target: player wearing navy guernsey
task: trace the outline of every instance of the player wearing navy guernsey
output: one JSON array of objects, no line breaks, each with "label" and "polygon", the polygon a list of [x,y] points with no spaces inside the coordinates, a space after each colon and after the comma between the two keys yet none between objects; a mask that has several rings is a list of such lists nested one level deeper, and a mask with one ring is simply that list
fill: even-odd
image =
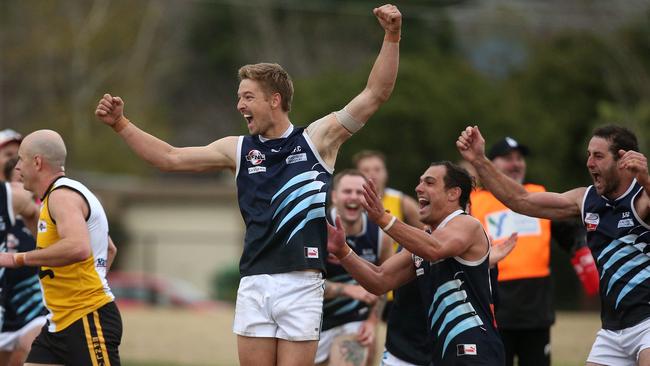
[{"label": "player wearing navy guernsey", "polygon": [[639,152],[637,139],[633,132],[621,126],[609,125],[595,129],[587,148],[587,168],[592,177],[593,185],[574,189],[563,193],[543,192],[531,193],[524,190],[522,186],[496,170],[493,164],[485,157],[484,148],[485,142],[477,127],[466,127],[456,143],[461,155],[475,167],[483,184],[501,201],[511,209],[525,215],[555,220],[581,216],[587,231],[587,243],[595,259],[600,277],[601,315],[602,325],[587,360],[587,365],[650,365],[650,258],[647,251],[650,205],[650,182],[646,157]]},{"label": "player wearing navy guernsey", "polygon": [[313,363],[320,331],[323,295],[322,277],[326,247],[325,197],[339,148],[352,134],[360,129],[374,112],[389,98],[394,86],[398,69],[401,14],[394,5],[385,5],[372,10],[385,32],[384,42],[371,72],[365,89],[342,109],[317,120],[304,129],[292,126],[289,115],[293,93],[293,85],[287,73],[277,64],[246,65],[239,70],[240,79],[237,108],[246,120],[250,135],[244,137],[232,136],[221,138],[204,147],[177,148],[139,129],[123,115],[123,99],[106,94],[100,100],[95,113],[100,121],[112,127],[140,157],[162,170],[171,171],[194,171],[229,170],[235,172],[240,208],[246,227],[244,249],[240,264],[241,279],[238,293],[233,330],[237,334],[240,365],[305,365]]},{"label": "player wearing navy guernsey", "polygon": [[[4,295],[4,314],[0,336],[0,365],[16,366],[23,365],[33,341],[46,321],[45,316],[47,312],[43,304],[41,290],[38,277],[38,269],[34,267],[13,268],[4,269],[4,276],[2,276],[2,291]],[[14,224],[8,232],[3,250],[9,253],[25,252],[36,248],[36,240],[21,217],[17,216]],[[14,183],[13,190],[23,189],[14,170],[17,160],[17,156],[11,158],[4,163],[4,178],[8,181]],[[16,140],[18,144],[21,140]]]},{"label": "player wearing navy guernsey", "polygon": [[489,265],[490,243],[479,221],[463,213],[473,185],[470,176],[465,170],[450,162],[432,163],[423,174],[416,189],[418,199],[420,220],[433,230],[431,234],[405,224],[385,211],[373,184],[366,184],[363,205],[371,219],[405,248],[380,266],[376,266],[358,257],[343,241],[344,231],[330,226],[328,248],[340,261],[345,268],[360,284],[373,293],[380,294],[416,279],[427,317],[427,326],[432,347],[432,363],[437,366],[454,365],[502,365],[504,361],[504,350],[496,328],[492,307]]},{"label": "player wearing navy guernsey", "polygon": [[[316,364],[343,365],[355,365],[364,364],[370,352],[369,346],[374,344],[376,328],[385,299],[369,293],[352,278],[338,262],[335,257],[330,256],[326,264],[325,288],[323,310],[323,326],[315,360]],[[330,212],[331,223],[339,215],[346,234],[346,241],[358,255],[372,263],[379,264],[386,260],[391,254],[392,239],[383,233],[375,223],[369,221],[359,201],[363,198],[363,184],[367,181],[360,171],[348,169],[337,174],[333,179],[331,195],[332,208]]]}]

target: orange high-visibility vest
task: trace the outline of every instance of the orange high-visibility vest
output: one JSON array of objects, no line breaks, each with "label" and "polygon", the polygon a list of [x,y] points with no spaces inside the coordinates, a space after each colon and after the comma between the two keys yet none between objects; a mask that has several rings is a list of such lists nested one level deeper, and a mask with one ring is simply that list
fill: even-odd
[{"label": "orange high-visibility vest", "polygon": [[[528,278],[545,277],[550,275],[549,261],[550,257],[551,225],[550,220],[526,216],[513,212],[500,202],[488,190],[478,190],[471,193],[471,215],[479,219],[493,242],[498,243],[504,241],[514,232],[518,232],[518,239],[517,244],[511,253],[498,263],[498,280],[503,281]],[[525,184],[524,188],[529,192],[544,192],[545,188],[541,185]]]}]

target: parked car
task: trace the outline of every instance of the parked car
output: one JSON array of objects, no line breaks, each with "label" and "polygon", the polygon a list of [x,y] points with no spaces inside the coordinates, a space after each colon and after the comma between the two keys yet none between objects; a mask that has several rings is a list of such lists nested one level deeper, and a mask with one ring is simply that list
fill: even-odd
[{"label": "parked car", "polygon": [[199,309],[205,309],[216,308],[219,303],[210,299],[206,294],[188,282],[177,278],[173,278],[141,272],[130,272],[110,271],[107,277],[109,286],[116,298],[116,302],[120,308],[134,307],[155,306],[162,306]]}]

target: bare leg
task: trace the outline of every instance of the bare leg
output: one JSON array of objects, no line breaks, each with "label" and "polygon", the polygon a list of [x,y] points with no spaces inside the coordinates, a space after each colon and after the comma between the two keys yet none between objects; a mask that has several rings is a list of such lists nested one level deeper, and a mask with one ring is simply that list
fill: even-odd
[{"label": "bare leg", "polygon": [[639,353],[638,364],[640,366],[650,366],[650,348],[646,348]]},{"label": "bare leg", "polygon": [[[366,366],[375,366],[377,363],[377,346],[378,340],[376,336],[373,341],[368,347],[368,355],[367,359]],[[378,330],[378,326],[375,330],[376,333]]]},{"label": "bare leg", "polygon": [[11,353],[8,366],[22,366],[24,363],[31,349],[31,345],[35,338],[39,335],[41,331],[41,327],[33,327],[29,331],[22,335],[20,339],[16,349]]},{"label": "bare leg", "polygon": [[238,335],[237,340],[239,360],[241,366],[275,366],[277,353],[276,350],[279,341],[275,338],[261,337],[249,337]]},{"label": "bare leg", "polygon": [[368,348],[363,346],[356,340],[357,336],[355,333],[338,337],[334,340],[330,354],[330,365],[335,366],[365,366],[368,356]]},{"label": "bare leg", "polygon": [[314,361],[318,344],[318,341],[289,341],[281,339],[278,339],[277,356],[277,366],[309,366],[314,365]]},{"label": "bare leg", "polygon": [[9,365],[9,361],[11,356],[11,352],[4,351],[0,351],[0,366],[7,366]]}]

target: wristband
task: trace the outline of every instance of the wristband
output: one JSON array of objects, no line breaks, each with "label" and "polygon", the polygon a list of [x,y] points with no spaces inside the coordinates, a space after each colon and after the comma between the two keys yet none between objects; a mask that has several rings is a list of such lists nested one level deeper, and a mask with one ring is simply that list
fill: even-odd
[{"label": "wristband", "polygon": [[130,124],[130,121],[126,118],[123,115],[116,123],[111,126],[115,132],[119,133],[120,132]]},{"label": "wristband", "polygon": [[25,265],[25,259],[26,253],[22,252],[24,253],[15,253],[14,256],[14,261],[17,266],[17,267],[21,267]]},{"label": "wristband", "polygon": [[390,230],[397,220],[397,218],[396,216],[392,216],[392,217],[388,224],[381,229],[385,232],[387,232],[389,230]]},{"label": "wristband", "polygon": [[346,258],[352,254],[353,250],[348,246],[347,245],[348,249],[348,250],[347,254],[342,257],[338,258],[339,260],[340,261]]}]

